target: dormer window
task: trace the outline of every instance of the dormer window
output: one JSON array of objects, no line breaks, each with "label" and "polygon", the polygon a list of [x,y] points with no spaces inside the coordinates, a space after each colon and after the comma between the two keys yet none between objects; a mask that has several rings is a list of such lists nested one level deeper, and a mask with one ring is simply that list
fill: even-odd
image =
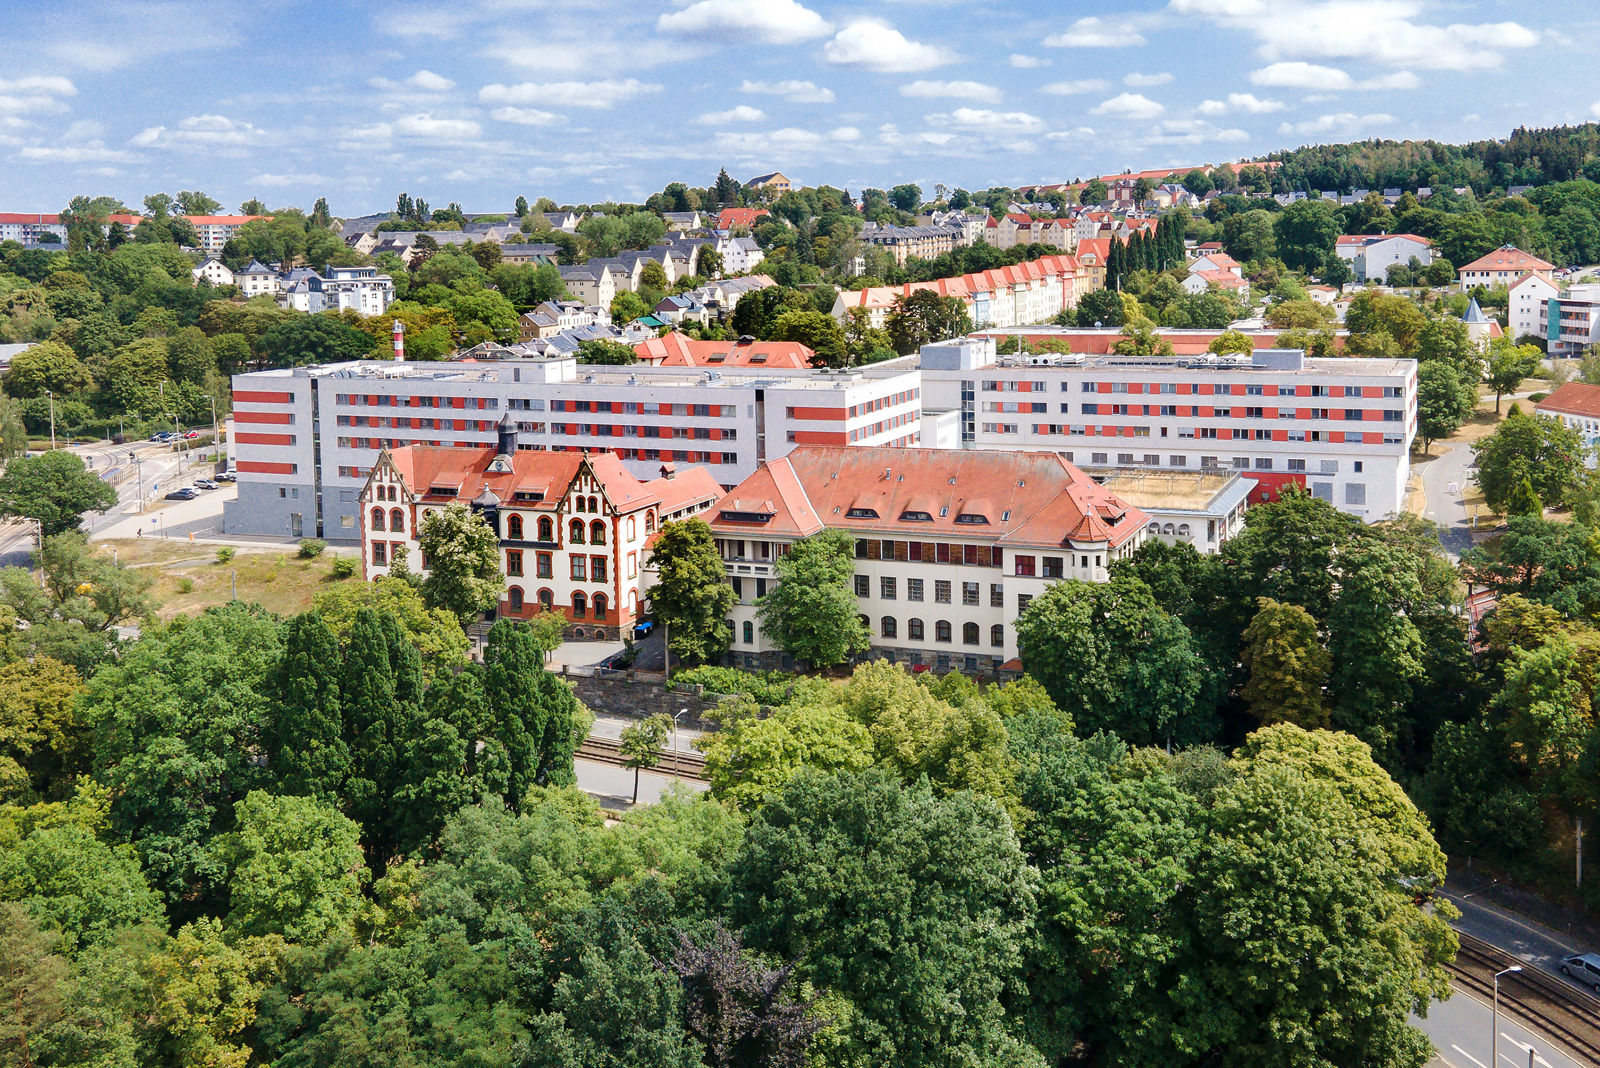
[{"label": "dormer window", "polygon": [[846,514],[846,518],[867,519],[875,519],[879,518],[879,514],[875,509],[860,507],[851,507]]},{"label": "dormer window", "polygon": [[931,514],[925,511],[911,510],[901,513],[900,520],[904,522],[931,522],[933,518]]},{"label": "dormer window", "polygon": [[968,525],[989,525],[989,519],[984,515],[973,513],[961,513],[956,516],[955,521],[957,524]]}]

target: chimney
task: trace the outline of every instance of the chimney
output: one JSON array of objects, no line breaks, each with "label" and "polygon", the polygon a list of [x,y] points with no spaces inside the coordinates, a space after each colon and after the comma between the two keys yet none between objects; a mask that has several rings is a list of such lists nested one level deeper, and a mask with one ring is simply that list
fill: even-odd
[{"label": "chimney", "polygon": [[397,362],[403,362],[405,358],[404,351],[404,336],[405,330],[404,323],[396,318],[393,322],[392,340],[393,348],[393,359]]}]

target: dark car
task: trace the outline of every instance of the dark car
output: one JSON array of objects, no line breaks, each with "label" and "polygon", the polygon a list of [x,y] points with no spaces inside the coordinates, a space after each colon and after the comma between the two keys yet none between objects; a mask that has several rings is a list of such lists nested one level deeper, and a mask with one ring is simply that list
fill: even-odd
[{"label": "dark car", "polygon": [[220,472],[213,476],[215,480],[220,483],[225,482],[231,483],[237,481],[237,476],[231,472]]},{"label": "dark car", "polygon": [[170,439],[170,432],[159,432],[148,437],[148,441],[154,443],[164,443]]},{"label": "dark car", "polygon": [[170,500],[191,500],[200,496],[200,491],[192,487],[182,487],[165,494],[165,499]]}]

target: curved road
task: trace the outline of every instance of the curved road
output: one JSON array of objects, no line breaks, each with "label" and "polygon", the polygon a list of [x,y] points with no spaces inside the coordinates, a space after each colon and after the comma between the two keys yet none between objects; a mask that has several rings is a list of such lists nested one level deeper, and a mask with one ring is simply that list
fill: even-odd
[{"label": "curved road", "polygon": [[1453,561],[1472,545],[1470,519],[1463,502],[1463,491],[1469,486],[1472,476],[1473,453],[1470,444],[1463,442],[1453,444],[1435,443],[1435,458],[1422,467],[1422,481],[1426,502],[1424,516],[1440,525],[1440,541]]}]

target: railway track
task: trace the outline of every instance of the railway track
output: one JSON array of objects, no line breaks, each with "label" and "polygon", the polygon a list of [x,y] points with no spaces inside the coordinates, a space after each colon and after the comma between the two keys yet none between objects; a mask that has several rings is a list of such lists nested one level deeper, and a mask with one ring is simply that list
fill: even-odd
[{"label": "railway track", "polygon": [[[705,782],[704,757],[697,752],[681,748],[675,756],[671,751],[663,751],[661,762],[650,770],[658,774],[672,775],[676,767],[682,778]],[[608,739],[591,737],[584,741],[575,754],[577,758],[617,766],[625,766],[619,743]]]},{"label": "railway track", "polygon": [[[1524,971],[1503,976],[1500,981],[1499,1011],[1516,1017],[1563,1046],[1567,1052],[1590,1064],[1600,1065],[1600,1000],[1579,991],[1557,977],[1549,975],[1530,965],[1524,965]],[[1448,968],[1459,986],[1488,998],[1493,998],[1493,975],[1520,961],[1491,944],[1459,931],[1460,951]]]}]

